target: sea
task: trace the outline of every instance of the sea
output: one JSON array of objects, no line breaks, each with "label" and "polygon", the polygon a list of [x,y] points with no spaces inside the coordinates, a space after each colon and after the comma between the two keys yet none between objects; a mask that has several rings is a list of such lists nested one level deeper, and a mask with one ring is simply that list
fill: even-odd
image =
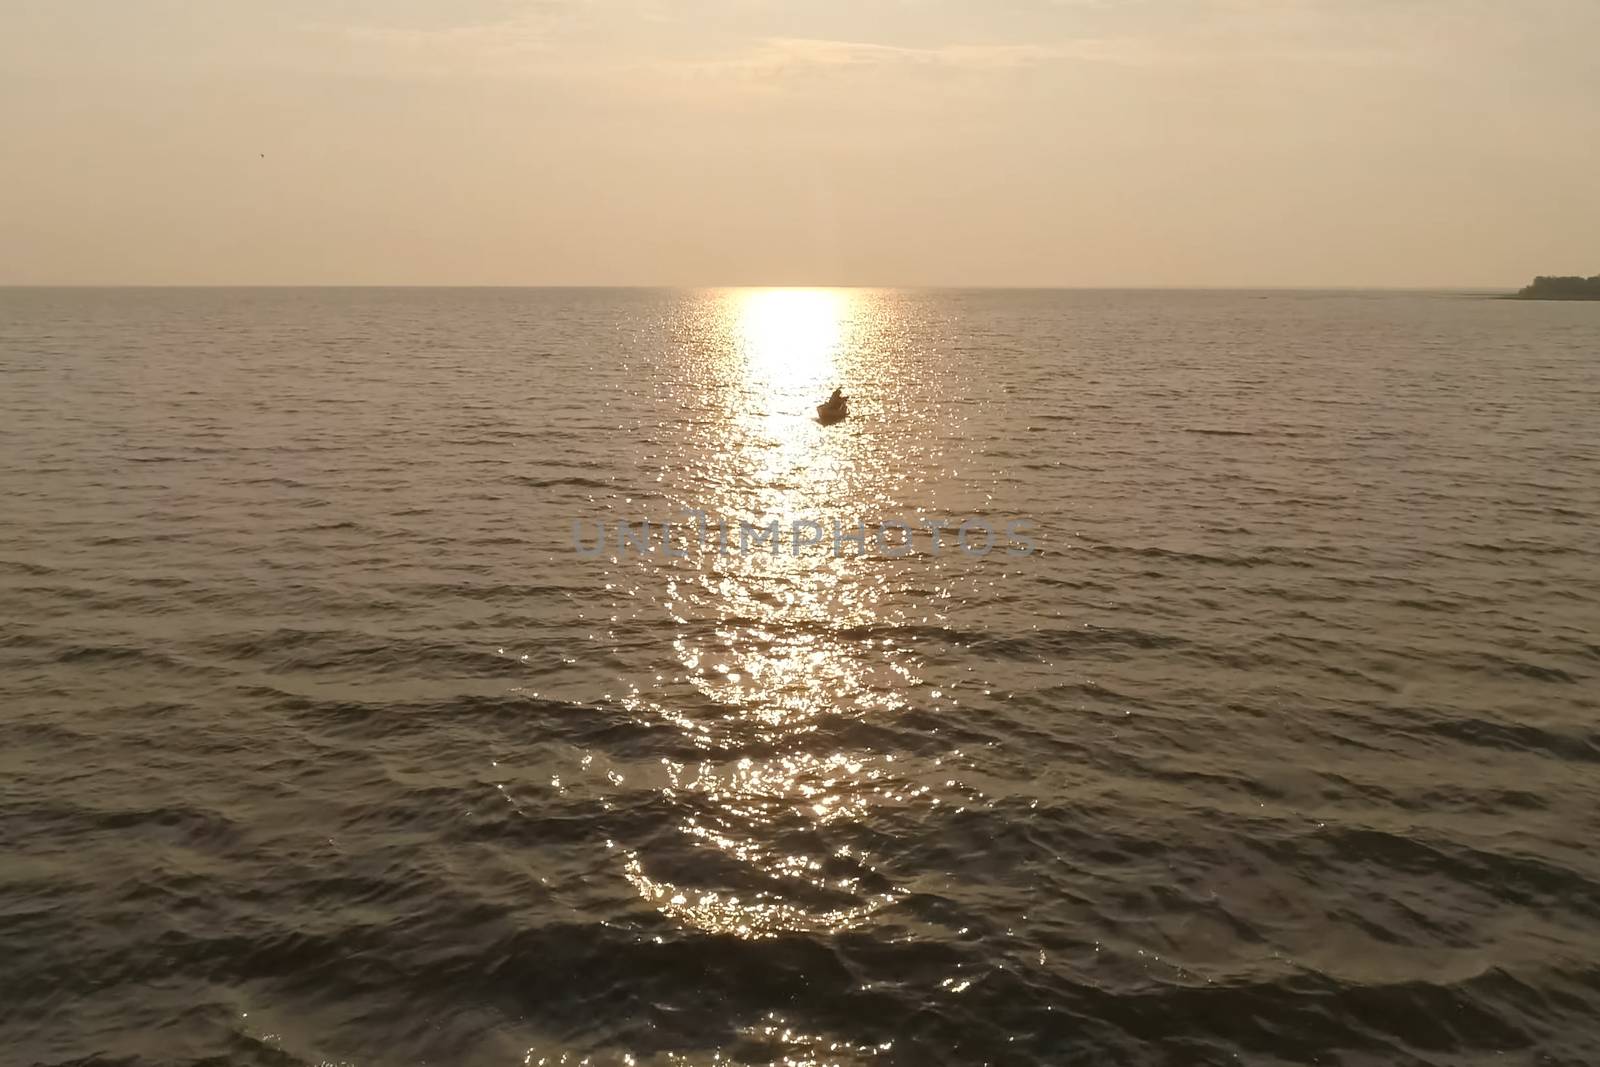
[{"label": "sea", "polygon": [[[13,1065],[442,1065],[1596,1065],[1600,1047],[1600,304],[1504,301],[1468,292],[433,289],[8,289],[0,296],[0,1064]],[[822,426],[814,409],[838,386],[851,398],[848,419]]]}]

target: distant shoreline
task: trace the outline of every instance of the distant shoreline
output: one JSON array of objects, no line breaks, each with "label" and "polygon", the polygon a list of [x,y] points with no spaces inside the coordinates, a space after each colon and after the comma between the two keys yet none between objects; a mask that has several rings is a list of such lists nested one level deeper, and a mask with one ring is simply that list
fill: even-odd
[{"label": "distant shoreline", "polygon": [[1534,282],[1506,299],[1524,300],[1571,301],[1600,301],[1600,274],[1587,278],[1579,276],[1542,276],[1535,278]]}]

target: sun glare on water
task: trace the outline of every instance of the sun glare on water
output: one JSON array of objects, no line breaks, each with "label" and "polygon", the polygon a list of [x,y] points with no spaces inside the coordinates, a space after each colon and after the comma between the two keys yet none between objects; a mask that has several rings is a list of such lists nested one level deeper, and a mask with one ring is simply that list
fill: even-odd
[{"label": "sun glare on water", "polygon": [[[615,863],[643,902],[682,927],[746,940],[865,927],[907,893],[850,843],[878,806],[918,803],[924,795],[906,778],[904,759],[861,742],[849,725],[859,719],[898,714],[919,682],[915,666],[888,642],[861,638],[862,629],[896,621],[879,607],[893,576],[877,563],[824,551],[721,552],[696,546],[680,561],[637,559],[639,584],[656,586],[675,631],[661,674],[630,691],[625,705],[641,718],[673,727],[702,758],[664,761],[660,787],[664,803],[680,810],[676,841],[660,838],[616,851]],[[708,342],[686,364],[699,379],[692,395],[710,399],[697,434],[679,441],[698,474],[696,493],[679,504],[735,521],[808,518],[851,522],[880,504],[898,452],[879,443],[866,421],[823,427],[814,411],[836,386],[858,395],[868,391],[861,378],[884,313],[873,294],[853,290],[777,289],[718,292],[707,299]],[[671,863],[673,845],[707,855],[701,866]]]},{"label": "sun glare on water", "polygon": [[850,303],[847,294],[832,290],[759,290],[741,296],[738,312],[738,343],[747,365],[749,375],[777,393],[809,388],[813,391],[833,379]]}]

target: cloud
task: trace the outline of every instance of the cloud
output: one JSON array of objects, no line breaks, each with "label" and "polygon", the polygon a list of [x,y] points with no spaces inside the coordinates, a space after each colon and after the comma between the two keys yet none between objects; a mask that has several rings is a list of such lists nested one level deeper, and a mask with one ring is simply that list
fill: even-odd
[{"label": "cloud", "polygon": [[[805,80],[857,85],[960,79],[963,90],[985,83],[998,86],[1022,72],[1057,67],[1109,66],[1184,77],[1201,68],[1271,71],[1447,66],[1462,49],[1484,50],[1489,0],[1118,0],[995,0],[994,17],[978,21],[967,11],[930,3],[923,16],[848,20],[874,23],[876,41],[853,37],[832,8],[819,7],[804,19],[783,16],[773,0],[522,0],[498,18],[444,27],[331,26],[353,53],[353,60],[396,73],[475,78],[561,78],[591,84],[609,82],[622,92],[734,83],[743,92],[789,91]],[[894,0],[896,10],[925,0]],[[1530,0],[1559,6],[1569,0]]]},{"label": "cloud", "polygon": [[1073,51],[1062,47],[1031,44],[944,45],[937,47],[914,47],[850,41],[797,38],[768,38],[761,43],[750,58],[750,62],[821,66],[912,65],[924,66],[980,68],[1012,68],[1061,58]]},{"label": "cloud", "polygon": [[478,58],[543,50],[550,46],[549,22],[541,16],[521,16],[495,23],[432,29],[356,26],[334,28],[336,32],[355,43],[409,56],[462,57]]},{"label": "cloud", "polygon": [[315,25],[312,30],[337,37],[375,63],[413,72],[492,75],[528,71],[530,60],[556,60],[565,36],[584,19],[590,6],[582,0],[541,0],[531,3],[519,3],[514,14],[499,19],[443,26],[421,27],[366,25]]},{"label": "cloud", "polygon": [[768,36],[734,55],[708,60],[690,60],[663,65],[664,70],[708,77],[724,76],[759,82],[811,77],[821,74],[915,74],[1002,73],[1072,59],[1092,59],[1103,55],[1102,42],[1080,41],[1058,44],[1011,43],[999,44],[949,44],[925,47],[842,40]]}]

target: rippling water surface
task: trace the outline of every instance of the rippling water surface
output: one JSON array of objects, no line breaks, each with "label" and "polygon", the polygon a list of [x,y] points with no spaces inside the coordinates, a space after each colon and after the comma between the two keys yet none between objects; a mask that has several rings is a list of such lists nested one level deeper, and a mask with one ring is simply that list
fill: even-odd
[{"label": "rippling water surface", "polygon": [[[1600,1063],[1600,543],[1600,305],[1507,303],[1447,294],[904,292],[0,290],[0,1061],[23,1064],[1435,1064]],[[918,533],[909,552],[729,551],[689,539],[686,510],[729,521],[1032,520],[1036,552],[978,555]],[[679,558],[618,549],[616,524],[675,519]],[[824,429],[811,410],[838,383],[856,396],[852,419]]]}]

